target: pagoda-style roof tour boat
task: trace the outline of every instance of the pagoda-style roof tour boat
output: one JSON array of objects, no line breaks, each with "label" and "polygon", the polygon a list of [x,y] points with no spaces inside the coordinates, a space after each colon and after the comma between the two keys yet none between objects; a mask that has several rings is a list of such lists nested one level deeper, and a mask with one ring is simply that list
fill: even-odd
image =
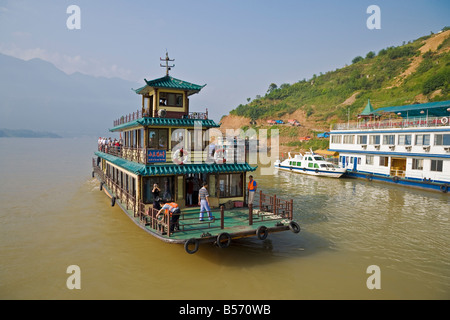
[{"label": "pagoda-style roof tour boat", "polygon": [[447,193],[450,185],[450,101],[444,101],[374,109],[369,99],[365,108],[358,116],[358,122],[336,124],[331,128],[330,137],[330,151],[339,152],[339,164],[347,169],[346,176],[389,182],[406,186],[419,187]]},{"label": "pagoda-style roof tour boat", "polygon": [[[197,252],[200,243],[213,243],[222,248],[229,246],[233,239],[255,236],[263,240],[271,233],[290,230],[298,234],[300,227],[293,219],[293,200],[281,200],[275,195],[264,194],[261,190],[256,191],[254,203],[248,203],[246,174],[257,169],[248,163],[248,149],[245,143],[236,142],[220,145],[219,141],[231,141],[217,136],[219,125],[208,117],[208,112],[190,112],[189,96],[201,92],[204,86],[177,79],[169,75],[170,60],[166,52],[165,65],[166,73],[164,77],[149,81],[145,79],[145,86],[134,91],[142,97],[142,107],[135,112],[117,119],[109,131],[121,134],[118,143],[107,143],[99,141],[99,148],[93,159],[93,174],[100,182],[100,188],[110,197],[112,206],[117,205],[141,228],[157,238],[169,243],[183,244],[187,253]],[[201,219],[198,201],[202,185],[206,183],[211,211],[204,214],[206,218]],[[170,210],[157,210],[166,203]]]}]

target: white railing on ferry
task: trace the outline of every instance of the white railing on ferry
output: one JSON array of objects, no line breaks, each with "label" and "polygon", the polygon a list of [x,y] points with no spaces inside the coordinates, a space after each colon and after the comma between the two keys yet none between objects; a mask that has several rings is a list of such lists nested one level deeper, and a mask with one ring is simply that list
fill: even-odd
[{"label": "white railing on ferry", "polygon": [[332,124],[331,130],[362,130],[379,129],[402,128],[410,128],[431,127],[435,127],[450,126],[450,117],[431,117],[425,118],[422,117],[418,118],[392,119],[365,121]]}]

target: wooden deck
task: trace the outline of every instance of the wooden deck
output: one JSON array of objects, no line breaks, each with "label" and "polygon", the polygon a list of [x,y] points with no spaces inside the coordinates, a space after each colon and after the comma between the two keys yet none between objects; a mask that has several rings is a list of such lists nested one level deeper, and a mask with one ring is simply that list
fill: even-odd
[{"label": "wooden deck", "polygon": [[[271,233],[280,232],[290,230],[296,233],[300,231],[299,225],[292,220],[292,207],[286,207],[282,200],[261,193],[261,201],[262,207],[257,206],[250,208],[246,207],[229,209],[219,208],[212,209],[213,220],[209,220],[205,213],[203,221],[199,221],[200,207],[186,208],[182,210],[177,227],[174,232],[168,232],[170,225],[170,217],[166,216],[161,220],[156,220],[156,210],[151,209],[145,214],[136,214],[136,210],[120,200],[116,196],[107,186],[103,185],[101,189],[112,199],[111,205],[118,205],[136,225],[157,238],[165,242],[183,244],[188,253],[195,253],[198,249],[199,244],[208,243],[215,243],[222,248],[228,247],[233,239],[256,236],[263,241]],[[263,201],[268,199],[268,203]]]}]

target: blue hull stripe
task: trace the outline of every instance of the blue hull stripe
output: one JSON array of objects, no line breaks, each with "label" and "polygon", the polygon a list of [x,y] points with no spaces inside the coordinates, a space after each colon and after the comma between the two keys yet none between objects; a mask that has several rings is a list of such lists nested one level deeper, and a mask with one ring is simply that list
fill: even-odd
[{"label": "blue hull stripe", "polygon": [[417,187],[445,192],[450,191],[450,183],[443,181],[436,181],[430,182],[415,178],[399,178],[395,181],[393,177],[379,174],[375,174],[364,172],[347,171],[345,174],[346,177],[360,178],[372,180],[376,181],[380,181],[407,186]]}]

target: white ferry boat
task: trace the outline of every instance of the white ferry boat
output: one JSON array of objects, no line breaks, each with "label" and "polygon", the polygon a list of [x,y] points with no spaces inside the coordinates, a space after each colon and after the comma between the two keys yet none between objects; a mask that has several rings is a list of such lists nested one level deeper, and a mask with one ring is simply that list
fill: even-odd
[{"label": "white ferry boat", "polygon": [[331,177],[339,178],[345,173],[346,169],[341,168],[334,164],[325,160],[322,156],[315,153],[311,150],[311,152],[306,152],[305,155],[300,154],[295,154],[293,158],[289,152],[288,154],[288,158],[282,161],[278,160],[274,163],[275,168],[288,171],[307,174],[311,175]]},{"label": "white ferry boat", "polygon": [[332,126],[330,134],[330,151],[339,152],[339,164],[347,169],[346,176],[394,183],[407,186],[411,186],[437,190],[447,193],[450,183],[450,101],[445,101],[374,109],[369,101],[365,109],[358,117],[358,121],[353,123],[343,123]]}]

